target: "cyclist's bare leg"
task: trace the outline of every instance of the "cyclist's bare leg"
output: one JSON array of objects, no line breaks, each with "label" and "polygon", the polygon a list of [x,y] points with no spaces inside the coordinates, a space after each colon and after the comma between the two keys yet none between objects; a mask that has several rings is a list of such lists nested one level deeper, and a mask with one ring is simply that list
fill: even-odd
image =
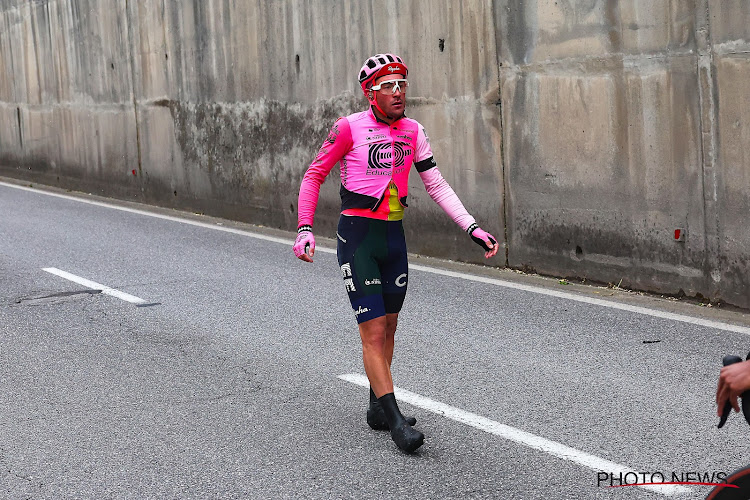
[{"label": "cyclist's bare leg", "polygon": [[390,369],[390,363],[393,353],[393,342],[396,324],[395,318],[391,317],[390,326],[386,315],[358,324],[363,348],[363,360],[368,378],[372,389],[383,412],[391,437],[400,449],[408,452],[412,452],[421,446],[424,440],[424,435],[412,428],[409,421],[401,414],[393,393],[393,385]]},{"label": "cyclist's bare leg", "polygon": [[386,314],[386,327],[385,350],[386,360],[390,370],[394,351],[395,333],[397,328],[398,318],[398,313]]},{"label": "cyclist's bare leg", "polygon": [[[390,373],[390,368],[392,363],[395,341],[395,332],[397,328],[398,318],[398,313],[390,313],[383,317],[377,318],[360,324],[360,333],[363,345],[363,358],[366,372],[371,381],[371,385],[377,397],[381,396],[389,392],[393,392],[393,385]],[[381,331],[383,331],[382,351],[388,369],[387,384],[381,388],[384,392],[380,393],[375,387],[378,383],[377,381],[374,386],[370,377],[371,370],[368,370],[368,366],[372,368],[374,378],[382,381],[386,379],[381,372],[383,367],[378,368],[379,363],[377,354],[381,349],[380,345]],[[381,324],[385,318],[384,326]]]},{"label": "cyclist's bare leg", "polygon": [[[365,337],[372,334],[366,330],[374,329],[377,323],[373,323],[366,326],[364,334],[360,324],[360,332],[363,339],[363,360],[365,361],[366,371],[371,382],[370,399],[370,403],[367,414],[367,421],[371,428],[378,430],[388,430],[388,426],[381,408],[377,400],[378,395],[376,394],[372,381],[376,375],[370,376],[371,371],[367,371],[368,364],[372,361],[377,365],[377,361],[368,358],[365,347]],[[388,367],[388,378],[390,383],[386,384],[383,390],[393,392],[393,385],[390,370],[394,348],[394,340],[398,317],[398,313],[394,313],[385,315],[385,331],[384,354],[385,361]],[[406,418],[408,423],[412,426],[416,424],[416,419],[410,416]],[[376,351],[376,346],[371,350]],[[381,395],[389,392],[383,392]],[[368,356],[372,356],[371,352]]]},{"label": "cyclist's bare leg", "polygon": [[377,398],[393,392],[393,383],[390,371],[390,359],[392,359],[393,351],[392,336],[389,350],[387,350],[389,344],[388,340],[387,329],[388,322],[385,315],[359,324],[359,329],[362,342],[364,367],[372,388]]}]

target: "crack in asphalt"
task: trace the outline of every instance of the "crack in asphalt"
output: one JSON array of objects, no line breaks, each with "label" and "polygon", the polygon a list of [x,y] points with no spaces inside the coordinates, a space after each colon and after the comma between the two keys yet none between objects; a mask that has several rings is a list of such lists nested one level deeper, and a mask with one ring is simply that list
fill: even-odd
[{"label": "crack in asphalt", "polygon": [[238,394],[231,392],[222,395],[200,398],[196,398],[184,400],[174,401],[173,404],[189,404],[198,403],[213,402],[232,397]]},{"label": "crack in asphalt", "polygon": [[87,289],[83,290],[79,290],[53,293],[47,295],[23,297],[14,300],[14,304],[19,305],[33,305],[40,304],[55,303],[57,299],[62,299],[79,295],[92,295],[101,294],[103,290],[91,289]]},{"label": "crack in asphalt", "polygon": [[8,470],[8,473],[20,479],[30,482],[33,480],[33,476],[25,476],[18,473],[11,471],[13,470]]}]

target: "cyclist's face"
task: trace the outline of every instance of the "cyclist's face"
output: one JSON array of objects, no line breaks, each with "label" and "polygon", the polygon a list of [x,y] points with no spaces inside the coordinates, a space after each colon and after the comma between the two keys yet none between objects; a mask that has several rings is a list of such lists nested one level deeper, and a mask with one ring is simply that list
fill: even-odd
[{"label": "cyclist's face", "polygon": [[[374,91],[374,97],[380,107],[390,119],[400,118],[404,114],[406,102],[406,93],[397,90],[393,95],[384,95],[384,93],[379,91]],[[375,80],[374,85],[378,85],[393,80],[405,79],[405,76],[398,74],[386,75]]]}]

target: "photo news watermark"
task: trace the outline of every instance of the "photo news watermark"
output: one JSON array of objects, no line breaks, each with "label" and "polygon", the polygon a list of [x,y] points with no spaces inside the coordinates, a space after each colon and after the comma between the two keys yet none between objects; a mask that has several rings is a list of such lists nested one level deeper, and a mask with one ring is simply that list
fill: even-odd
[{"label": "photo news watermark", "polygon": [[699,472],[695,471],[681,472],[676,471],[668,472],[657,471],[653,472],[638,472],[634,471],[622,472],[612,472],[598,471],[597,476],[597,487],[613,488],[639,486],[679,485],[694,486],[724,486],[734,488],[739,486],[727,483],[728,473],[719,471],[707,472]]}]

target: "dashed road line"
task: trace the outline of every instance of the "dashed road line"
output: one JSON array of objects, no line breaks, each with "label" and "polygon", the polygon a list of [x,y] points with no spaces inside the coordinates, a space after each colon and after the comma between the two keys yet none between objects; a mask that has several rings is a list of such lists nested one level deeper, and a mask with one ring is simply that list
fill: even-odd
[{"label": "dashed road line", "polygon": [[137,305],[145,305],[146,301],[140,298],[98,283],[61,270],[53,267],[49,267],[47,268],[43,268],[44,271],[76,283],[91,289],[101,291],[101,293],[106,294]]}]

